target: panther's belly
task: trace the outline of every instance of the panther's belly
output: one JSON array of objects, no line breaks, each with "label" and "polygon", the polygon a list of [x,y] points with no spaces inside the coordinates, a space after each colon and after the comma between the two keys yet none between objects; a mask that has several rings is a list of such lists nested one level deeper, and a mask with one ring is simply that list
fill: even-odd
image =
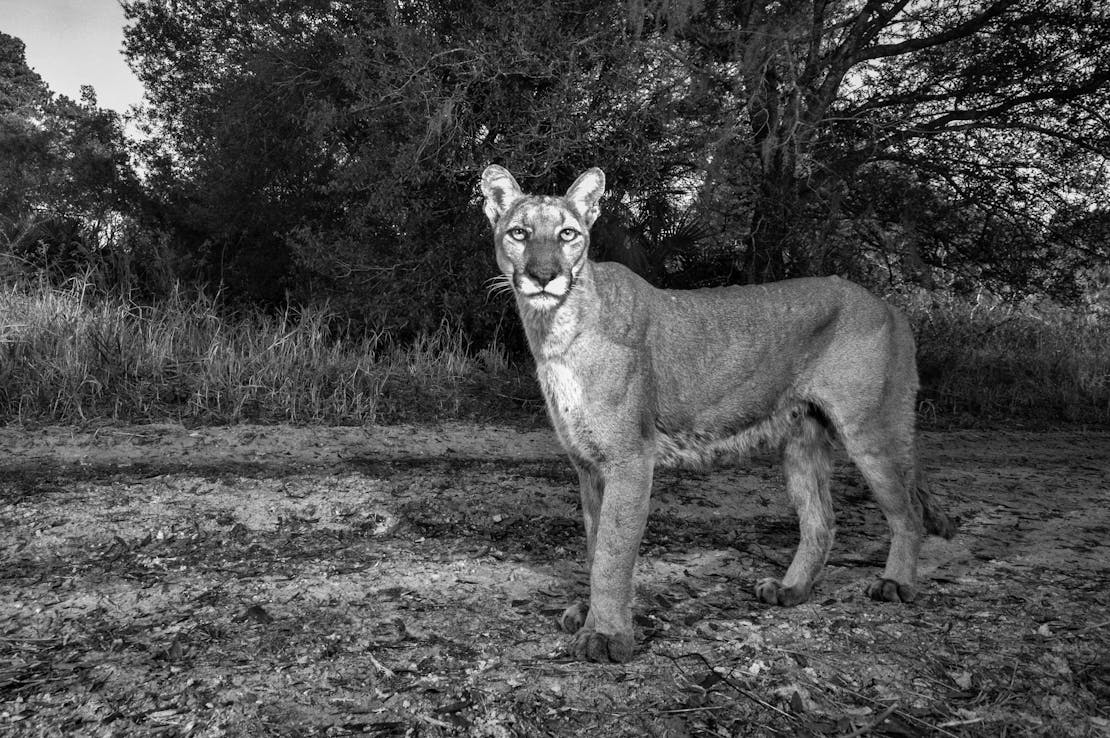
[{"label": "panther's belly", "polygon": [[799,404],[781,408],[767,416],[742,425],[738,428],[723,428],[715,430],[671,428],[660,422],[656,422],[656,463],[661,466],[699,469],[742,461],[750,452],[776,450],[805,413],[805,405]]}]

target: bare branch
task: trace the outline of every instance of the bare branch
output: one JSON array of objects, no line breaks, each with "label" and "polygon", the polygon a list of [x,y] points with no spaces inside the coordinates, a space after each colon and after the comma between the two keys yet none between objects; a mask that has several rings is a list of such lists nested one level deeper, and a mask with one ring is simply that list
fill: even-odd
[{"label": "bare branch", "polygon": [[983,13],[945,31],[928,37],[908,39],[897,43],[876,45],[865,50],[854,58],[856,62],[896,56],[945,44],[977,33],[993,20],[1018,3],[1019,0],[999,0],[987,8]]}]

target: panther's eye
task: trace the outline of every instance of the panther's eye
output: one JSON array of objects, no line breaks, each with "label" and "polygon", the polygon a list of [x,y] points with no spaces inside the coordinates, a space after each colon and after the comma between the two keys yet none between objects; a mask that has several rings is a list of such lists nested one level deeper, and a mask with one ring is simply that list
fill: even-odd
[{"label": "panther's eye", "polygon": [[527,230],[521,227],[514,227],[507,232],[510,237],[518,241],[522,241],[526,239],[528,234]]},{"label": "panther's eye", "polygon": [[560,231],[559,236],[560,240],[564,242],[570,242],[576,239],[580,234],[578,231],[572,228],[565,228]]}]

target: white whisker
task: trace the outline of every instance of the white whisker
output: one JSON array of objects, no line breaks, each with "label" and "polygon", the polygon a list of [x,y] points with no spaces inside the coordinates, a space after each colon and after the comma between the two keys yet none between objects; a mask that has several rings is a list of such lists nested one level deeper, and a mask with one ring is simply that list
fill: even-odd
[{"label": "white whisker", "polygon": [[486,280],[486,290],[489,296],[493,296],[507,294],[511,295],[514,291],[512,281],[508,275],[500,274]]}]

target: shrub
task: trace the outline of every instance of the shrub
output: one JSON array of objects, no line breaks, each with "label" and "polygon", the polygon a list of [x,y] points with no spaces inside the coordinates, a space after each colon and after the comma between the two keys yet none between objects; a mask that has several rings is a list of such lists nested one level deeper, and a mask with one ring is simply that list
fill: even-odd
[{"label": "shrub", "polygon": [[982,300],[973,302],[940,294],[909,300],[905,306],[918,335],[918,361],[922,382],[921,409],[927,418],[943,418],[960,422],[1023,419],[1040,423],[1070,422],[1110,423],[1110,324],[1051,305],[1009,305]]}]

